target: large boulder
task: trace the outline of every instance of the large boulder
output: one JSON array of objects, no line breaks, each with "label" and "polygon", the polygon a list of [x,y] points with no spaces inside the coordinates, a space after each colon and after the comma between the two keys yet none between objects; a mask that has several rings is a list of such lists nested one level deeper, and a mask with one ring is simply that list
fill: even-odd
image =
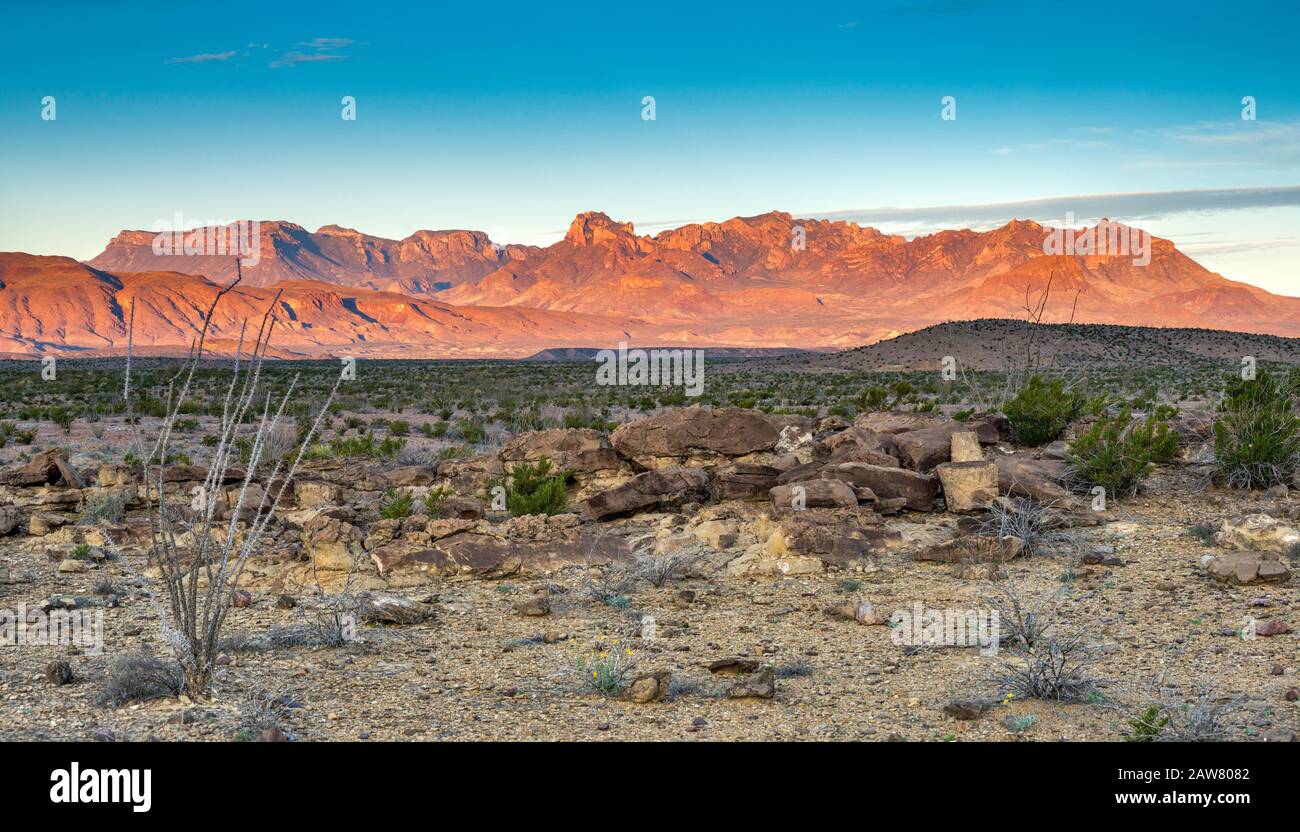
[{"label": "large boulder", "polygon": [[714,472],[713,479],[709,487],[711,496],[714,501],[721,502],[728,500],[762,500],[767,498],[771,489],[777,484],[777,480],[781,473],[779,469],[771,466],[749,463],[735,463]]},{"label": "large boulder", "polygon": [[549,459],[557,469],[568,471],[578,476],[617,471],[622,463],[607,437],[598,430],[587,428],[570,429],[554,429],[528,432],[512,438],[499,452],[499,456],[505,467],[510,468],[519,463]]},{"label": "large boulder", "polygon": [[980,444],[993,444],[1000,440],[1000,431],[992,420],[980,420],[969,422],[948,422],[917,430],[894,434],[894,453],[906,467],[923,472],[931,470],[935,465],[951,460],[952,436],[961,433],[975,433]]},{"label": "large boulder", "polygon": [[999,537],[979,534],[966,534],[949,541],[921,548],[913,555],[916,560],[949,563],[1002,563],[1019,556],[1023,550],[1023,543],[1019,538],[1012,536]]},{"label": "large boulder", "polygon": [[1242,517],[1223,520],[1215,538],[1217,544],[1233,549],[1253,551],[1287,552],[1300,541],[1300,530],[1267,514],[1250,514]]},{"label": "large boulder", "polygon": [[893,437],[888,434],[880,434],[858,427],[850,427],[822,439],[813,445],[812,452],[814,460],[842,462],[860,462],[891,467],[899,466],[899,462],[890,452],[893,446]]},{"label": "large boulder", "polygon": [[8,534],[18,528],[20,521],[19,508],[15,505],[4,505],[0,507],[0,536]]},{"label": "large boulder", "polygon": [[938,424],[939,420],[934,416],[918,413],[887,411],[879,411],[860,414],[854,419],[854,426],[877,434],[895,434],[927,428]]},{"label": "large boulder", "polygon": [[119,463],[105,463],[100,465],[97,473],[96,482],[99,487],[106,488],[128,486],[132,486],[138,483],[137,472],[127,465]]},{"label": "large boulder", "polygon": [[586,501],[590,513],[598,520],[617,515],[630,513],[661,504],[688,493],[703,490],[708,483],[708,474],[700,468],[681,466],[673,466],[651,470],[639,474],[622,484],[595,494]]},{"label": "large boulder", "polygon": [[389,469],[381,474],[381,478],[384,485],[390,488],[403,488],[425,486],[431,485],[435,480],[438,474],[437,466],[414,465]]},{"label": "large boulder", "polygon": [[295,480],[292,485],[297,506],[302,509],[313,509],[327,507],[340,503],[342,490],[338,485],[322,480]]},{"label": "large boulder", "polygon": [[802,508],[849,508],[857,506],[858,499],[854,488],[846,482],[835,479],[815,479],[793,484],[775,486],[770,491],[770,496],[773,506],[778,510],[796,510],[796,498],[802,498]]},{"label": "large boulder", "polygon": [[780,436],[777,427],[760,412],[736,408],[711,409],[697,406],[669,411],[655,416],[621,425],[610,437],[611,444],[618,453],[637,462],[648,458],[683,457],[701,451],[734,457],[774,448]]},{"label": "large boulder", "polygon": [[1019,497],[1026,497],[1044,503],[1057,503],[1065,507],[1076,502],[1070,492],[1058,483],[1068,477],[1068,467],[1063,461],[1048,459],[1036,459],[1027,455],[996,455],[994,461],[998,469],[998,486],[1001,493]]},{"label": "large boulder", "polygon": [[36,454],[30,461],[21,467],[0,473],[0,485],[23,487],[57,485],[80,489],[86,486],[84,479],[67,461],[67,451],[61,448],[53,448]]},{"label": "large boulder", "polygon": [[772,530],[765,540],[750,547],[741,555],[728,563],[725,572],[730,575],[791,575],[820,573],[828,566],[841,567],[851,563],[865,561],[884,552],[889,542],[899,539],[899,534],[887,531],[880,523],[880,518],[870,512],[841,512],[832,513],[812,512],[798,512],[790,515]]},{"label": "large boulder", "polygon": [[906,506],[912,510],[931,511],[938,488],[938,481],[934,476],[905,469],[864,463],[849,462],[827,464],[821,470],[821,477],[847,482],[857,487],[870,489],[878,498],[885,499],[900,497],[906,499]]},{"label": "large boulder", "polygon": [[1242,551],[1225,553],[1207,557],[1205,567],[1207,574],[1219,581],[1240,585],[1259,583],[1285,583],[1291,576],[1290,570],[1277,553],[1267,552]]},{"label": "large boulder", "polygon": [[317,569],[346,573],[351,570],[355,560],[363,552],[361,529],[322,511],[303,524],[301,533],[302,543]]},{"label": "large boulder", "polygon": [[937,465],[935,471],[940,481],[948,511],[966,512],[986,509],[993,500],[998,497],[998,469],[995,463],[982,461],[948,462]]},{"label": "large boulder", "polygon": [[467,494],[476,494],[483,491],[489,480],[503,478],[504,469],[498,454],[486,454],[472,457],[442,460],[437,466],[438,477],[448,480],[458,493]]}]

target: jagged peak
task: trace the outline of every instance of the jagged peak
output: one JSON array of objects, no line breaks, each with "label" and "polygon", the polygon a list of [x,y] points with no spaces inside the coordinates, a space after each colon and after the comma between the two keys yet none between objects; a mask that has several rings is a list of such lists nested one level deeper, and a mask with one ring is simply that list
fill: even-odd
[{"label": "jagged peak", "polygon": [[589,211],[579,213],[572,222],[565,237],[566,241],[579,246],[587,246],[610,242],[620,239],[636,240],[633,222],[616,222],[603,212]]}]

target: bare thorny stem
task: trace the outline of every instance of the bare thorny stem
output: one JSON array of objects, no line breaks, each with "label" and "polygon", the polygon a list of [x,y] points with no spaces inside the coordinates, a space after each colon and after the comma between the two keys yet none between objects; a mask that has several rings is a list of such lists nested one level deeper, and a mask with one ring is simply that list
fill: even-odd
[{"label": "bare thorny stem", "polygon": [[[167,602],[166,610],[150,588],[150,597],[159,613],[164,635],[184,669],[189,694],[204,695],[210,683],[221,632],[229,610],[229,595],[236,589],[247,560],[257,548],[321,425],[342,379],[341,373],[286,469],[284,456],[275,460],[262,488],[256,485],[267,437],[281,424],[300,377],[295,376],[274,408],[272,394],[260,395],[263,364],[276,322],[274,312],[279,293],[269,303],[245,361],[246,320],[243,324],[234,356],[232,375],[222,403],[218,440],[202,484],[196,490],[191,519],[185,520],[175,492],[167,493],[165,475],[172,430],[191,389],[218,302],[242,281],[242,267],[236,259],[237,279],[217,292],[204,317],[202,327],[181,369],[168,381],[165,413],[151,448],[141,461],[144,503],[149,521],[149,561],[156,566]],[[130,395],[135,309],[132,303],[128,326],[128,345],[123,392],[133,448],[144,448]],[[240,449],[240,429],[259,400],[261,411],[241,477],[234,465]],[[219,524],[222,486],[233,476],[240,483],[225,502],[231,514],[223,529]],[[254,498],[258,502],[249,517],[246,510]],[[239,535],[241,518],[244,522],[242,540]],[[148,588],[151,582],[138,575]]]}]

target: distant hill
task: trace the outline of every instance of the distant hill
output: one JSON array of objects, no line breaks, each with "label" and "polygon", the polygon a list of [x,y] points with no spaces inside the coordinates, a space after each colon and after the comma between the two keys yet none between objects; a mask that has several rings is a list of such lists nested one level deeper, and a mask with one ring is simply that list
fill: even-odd
[{"label": "distant hill", "polygon": [[1029,349],[1060,369],[1089,369],[1101,367],[1200,366],[1222,363],[1226,369],[1239,366],[1243,356],[1252,356],[1259,362],[1300,363],[1300,339],[1196,328],[1163,328],[1090,324],[1035,324],[1009,319],[983,319],[942,323],[867,346],[829,354],[782,357],[762,362],[768,366],[815,371],[857,370],[876,371],[941,369],[944,356],[952,356],[967,369],[1000,370],[1023,367]]}]

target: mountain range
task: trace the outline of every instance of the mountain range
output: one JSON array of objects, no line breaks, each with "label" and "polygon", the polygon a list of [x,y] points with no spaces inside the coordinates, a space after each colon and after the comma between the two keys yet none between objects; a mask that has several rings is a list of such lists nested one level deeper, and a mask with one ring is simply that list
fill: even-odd
[{"label": "mountain range", "polygon": [[[578,214],[563,239],[549,246],[498,245],[477,230],[421,231],[397,241],[331,225],[312,232],[290,222],[260,221],[258,261],[243,268],[243,283],[220,304],[211,323],[215,350],[230,350],[243,320],[256,321],[274,300],[277,323],[273,354],[300,357],[524,357],[547,349],[665,345],[703,347],[841,349],[870,344],[943,321],[1026,317],[1028,306],[1048,321],[1217,329],[1300,336],[1300,301],[1211,273],[1164,239],[1150,238],[1149,263],[1129,254],[1044,254],[1049,227],[1018,220],[988,231],[954,230],[908,239],[851,223],[792,218],[782,211],[712,223],[688,224],[648,237],[600,212]],[[215,292],[235,276],[235,257],[154,254],[155,232],[124,230],[98,256],[84,263],[65,257],[0,253],[0,354],[115,354],[125,350],[127,310],[135,305],[136,345],[144,352],[182,351],[190,343]],[[1099,238],[1128,228],[1103,220],[1093,230]]]}]

